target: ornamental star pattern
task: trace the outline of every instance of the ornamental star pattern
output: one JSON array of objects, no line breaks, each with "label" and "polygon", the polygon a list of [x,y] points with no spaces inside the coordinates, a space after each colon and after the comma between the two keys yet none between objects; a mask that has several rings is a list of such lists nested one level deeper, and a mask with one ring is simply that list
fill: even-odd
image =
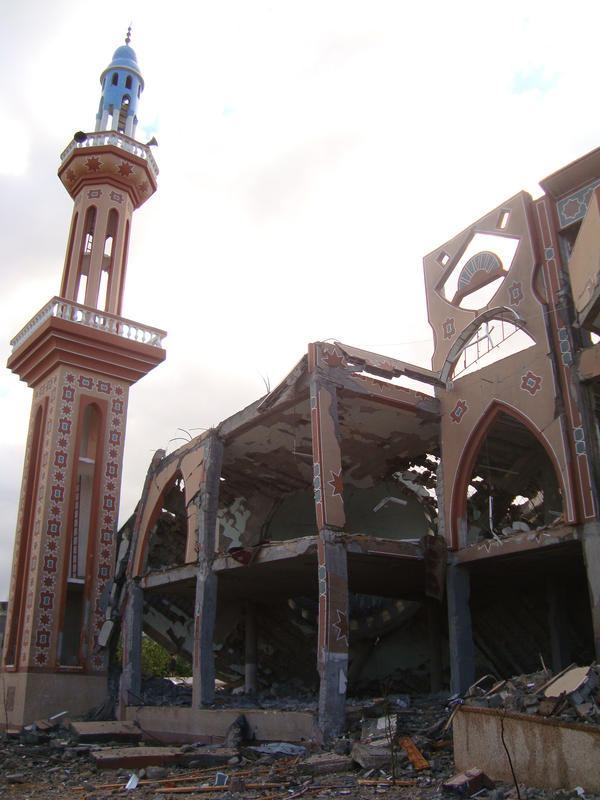
[{"label": "ornamental star pattern", "polygon": [[342,470],[341,466],[337,473],[330,469],[330,473],[331,479],[327,482],[332,488],[332,496],[342,496],[342,491],[343,487],[342,480]]},{"label": "ornamental star pattern", "polygon": [[90,157],[86,159],[86,166],[89,172],[98,172],[101,167],[101,162],[99,158],[94,156],[95,157]]},{"label": "ornamental star pattern", "polygon": [[520,386],[521,390],[528,391],[533,397],[542,387],[542,377],[535,375],[530,369],[526,374],[521,377],[521,382]]},{"label": "ornamental star pattern", "polygon": [[123,161],[118,165],[117,170],[121,176],[126,177],[133,174],[133,169],[131,165],[124,161]]},{"label": "ornamental star pattern", "polygon": [[343,356],[338,354],[336,349],[334,347],[334,351],[330,351],[327,349],[324,350],[323,358],[327,365],[331,367],[345,366],[345,360]]},{"label": "ornamental star pattern", "polygon": [[339,610],[336,611],[337,615],[337,621],[333,623],[333,627],[336,631],[337,634],[336,639],[338,641],[343,640],[347,647],[349,643],[348,640],[348,628],[347,615]]}]

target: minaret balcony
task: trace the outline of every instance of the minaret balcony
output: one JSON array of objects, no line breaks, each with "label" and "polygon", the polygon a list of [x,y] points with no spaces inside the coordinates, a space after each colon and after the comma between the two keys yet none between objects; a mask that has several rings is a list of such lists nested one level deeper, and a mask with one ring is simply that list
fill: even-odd
[{"label": "minaret balcony", "polygon": [[58,172],[59,177],[70,195],[74,198],[84,185],[103,183],[111,184],[117,189],[126,189],[136,208],[143,204],[156,190],[159,170],[149,146],[115,130],[88,133],[83,137],[74,138],[60,156],[61,162]]},{"label": "minaret balcony", "polygon": [[165,352],[162,345],[166,332],[116,315],[58,297],[54,297],[37,313],[11,341],[12,350],[7,366],[32,387],[57,364],[67,364],[93,370],[134,383],[165,359]]},{"label": "minaret balcony", "polygon": [[112,145],[146,160],[155,178],[159,175],[159,170],[149,146],[141,143],[125,134],[111,130],[109,131],[100,131],[86,134],[87,138],[83,141],[78,141],[74,139],[61,154],[60,158],[63,163],[75,149]]}]

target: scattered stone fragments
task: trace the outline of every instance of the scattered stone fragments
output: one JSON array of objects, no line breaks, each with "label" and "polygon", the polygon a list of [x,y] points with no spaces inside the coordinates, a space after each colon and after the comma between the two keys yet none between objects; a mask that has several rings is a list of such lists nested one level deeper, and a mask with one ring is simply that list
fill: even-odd
[{"label": "scattered stone fragments", "polygon": [[[513,783],[491,781],[483,776],[481,788],[477,790],[478,775],[486,771],[482,764],[473,764],[473,772],[459,781],[447,728],[450,714],[445,695],[414,697],[408,708],[393,708],[397,728],[393,742],[389,741],[389,728],[379,721],[387,702],[379,698],[365,700],[359,712],[357,700],[350,709],[348,732],[324,748],[316,741],[272,742],[265,746],[240,737],[241,722],[235,725],[237,747],[185,743],[182,747],[157,747],[153,740],[136,747],[118,747],[118,741],[91,741],[93,729],[101,740],[110,729],[118,735],[119,723],[96,729],[64,721],[48,730],[32,730],[0,740],[0,797],[10,800],[39,797],[49,800],[105,800],[122,794],[143,800],[204,797],[222,800],[259,800],[317,796],[321,798],[351,797],[360,800],[372,800],[377,794],[388,800],[439,800],[447,792],[468,797],[476,793],[481,800],[502,800],[516,794]],[[577,800],[581,795],[570,789],[561,794],[528,786],[520,786],[521,800]],[[532,692],[530,676],[511,680],[526,695],[540,696],[540,703],[559,699]],[[477,687],[469,701],[483,698],[497,682],[490,678]],[[420,769],[409,759],[410,741],[427,766]],[[168,763],[167,752],[184,757],[183,763]],[[113,761],[118,753],[131,752],[134,760]],[[549,676],[541,672],[536,686],[549,685]],[[596,688],[582,700],[595,703]],[[135,775],[136,788],[124,790]],[[586,791],[583,800],[596,800]],[[219,772],[222,785],[214,786]],[[387,729],[381,737],[372,734]],[[82,744],[80,736],[91,737]]]},{"label": "scattered stone fragments", "polygon": [[483,789],[495,789],[495,783],[480,769],[474,767],[452,777],[448,780],[444,782],[443,787],[445,791],[457,794],[461,796],[470,796],[479,792]]},{"label": "scattered stone fragments", "polygon": [[486,681],[480,680],[469,689],[464,698],[465,704],[481,707],[502,709],[515,712],[562,719],[567,721],[600,724],[600,667],[596,664],[584,667],[576,667],[572,665],[553,677],[545,670],[496,682],[488,675]]}]

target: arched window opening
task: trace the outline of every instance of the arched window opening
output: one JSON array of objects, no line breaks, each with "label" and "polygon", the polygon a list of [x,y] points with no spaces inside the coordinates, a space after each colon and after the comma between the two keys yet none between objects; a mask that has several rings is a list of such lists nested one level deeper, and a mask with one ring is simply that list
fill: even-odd
[{"label": "arched window opening", "polygon": [[480,445],[466,490],[467,520],[467,543],[508,536],[557,522],[563,515],[563,502],[554,466],[544,447],[535,435],[522,423],[507,413],[499,413]]},{"label": "arched window opening", "polygon": [[33,526],[35,517],[35,503],[41,463],[44,423],[44,408],[40,405],[35,415],[31,441],[31,449],[25,487],[25,498],[21,528],[21,533],[12,616],[10,629],[7,633],[5,664],[18,667],[18,647],[21,642],[26,605],[25,601],[27,584],[26,577],[27,566],[30,562]]},{"label": "arched window opening", "polygon": [[128,111],[129,113],[130,99],[130,95],[124,95],[122,99],[121,106],[119,113],[117,129],[120,133],[125,133]]},{"label": "arched window opening", "polygon": [[534,339],[506,315],[500,315],[482,323],[462,348],[455,362],[450,376],[454,379],[475,372],[508,356],[526,349],[536,344]]},{"label": "arched window opening", "polygon": [[118,84],[118,74],[116,71],[112,76],[112,84],[113,86],[117,86]]},{"label": "arched window opening", "polygon": [[511,237],[477,233],[473,237],[458,262],[444,281],[441,288],[442,294],[448,301],[459,307],[471,310],[479,310],[488,305],[504,279],[514,259],[519,240]]},{"label": "arched window opening", "polygon": [[182,476],[178,474],[164,489],[159,502],[160,510],[156,521],[150,533],[147,549],[147,568],[152,569],[160,569],[183,564],[185,559],[187,536],[187,518],[185,498],[185,488]]},{"label": "arched window opening", "polygon": [[98,309],[102,310],[108,310],[112,282],[114,257],[113,252],[118,223],[118,214],[115,208],[110,210],[108,217],[106,229],[104,236],[104,245],[101,276],[99,291]]},{"label": "arched window opening", "polygon": [[86,287],[88,278],[95,232],[96,218],[96,210],[95,206],[91,206],[87,211],[85,222],[84,233],[80,258],[76,291],[76,302],[81,303],[85,302]]},{"label": "arched window opening", "polygon": [[76,479],[74,494],[68,569],[67,588],[62,630],[59,639],[59,662],[65,666],[77,666],[80,661],[80,648],[82,629],[85,622],[84,613],[85,606],[84,595],[88,549],[94,514],[94,492],[96,469],[100,447],[101,414],[96,404],[91,404],[86,407],[82,417]]},{"label": "arched window opening", "polygon": [[132,80],[131,76],[128,75],[126,79],[125,85],[127,89],[131,89],[132,87]]}]

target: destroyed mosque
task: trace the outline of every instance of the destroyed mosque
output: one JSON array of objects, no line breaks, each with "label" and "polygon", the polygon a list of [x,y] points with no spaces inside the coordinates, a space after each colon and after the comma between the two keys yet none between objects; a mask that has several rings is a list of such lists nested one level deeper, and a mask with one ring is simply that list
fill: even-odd
[{"label": "destroyed mosque", "polygon": [[[164,360],[163,331],[121,316],[132,215],[156,190],[158,170],[150,146],[135,140],[138,101],[145,85],[128,38],[101,75],[102,94],[94,132],[78,132],[61,156],[58,174],[74,205],[60,290],[14,338],[8,367],[33,389],[2,662],[6,718],[12,727],[67,709],[76,714],[101,702],[106,695],[109,658],[123,642],[118,715],[141,721],[145,730],[197,736],[201,711],[214,704],[216,679],[251,696],[265,686],[283,685],[318,695],[318,711],[295,738],[318,731],[326,738],[343,731],[347,698],[360,692],[462,690],[485,672],[501,678],[538,669],[541,661],[554,669],[600,657],[599,393],[600,387],[600,150],[593,151],[541,181],[541,197],[519,192],[424,257],[427,311],[434,338],[431,370],[341,343],[311,343],[276,389],[168,455],[158,450],[151,461],[134,516],[119,530],[117,520],[129,387]],[[152,707],[142,693],[141,655],[143,634],[193,663],[193,688],[188,706]],[[268,716],[248,713],[259,738],[269,739]],[[201,724],[219,734],[219,714]]]}]

